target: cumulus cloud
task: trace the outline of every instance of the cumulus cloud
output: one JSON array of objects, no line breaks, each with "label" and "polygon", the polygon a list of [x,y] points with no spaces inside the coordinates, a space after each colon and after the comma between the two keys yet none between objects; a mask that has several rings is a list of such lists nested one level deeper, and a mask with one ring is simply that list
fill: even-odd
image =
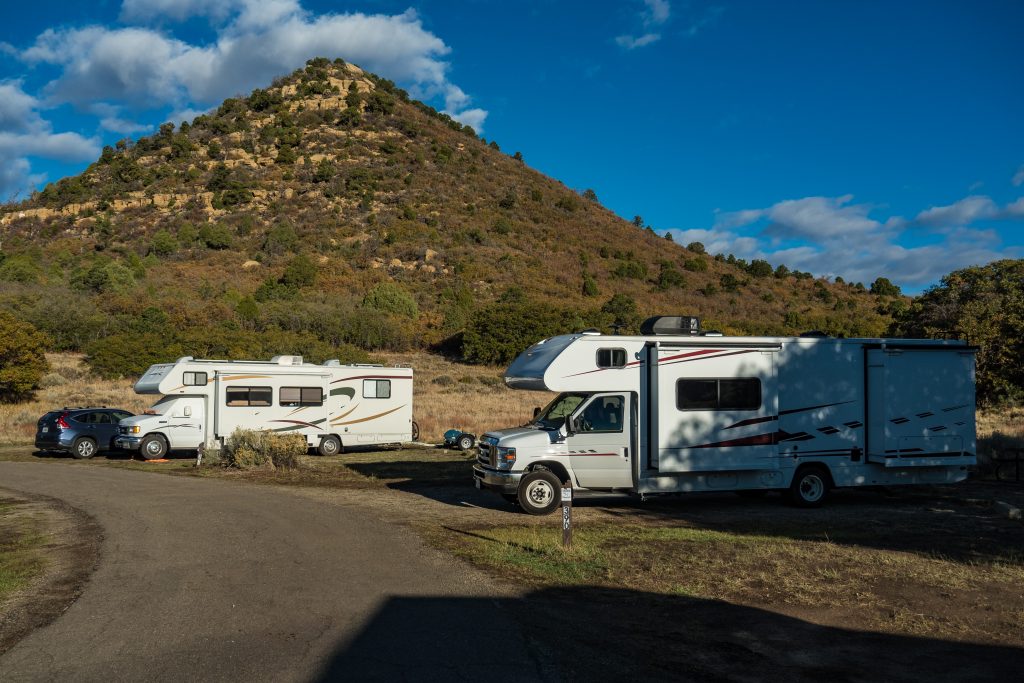
[{"label": "cumulus cloud", "polygon": [[919,213],[914,220],[918,224],[937,227],[950,226],[969,224],[975,221],[994,217],[998,212],[998,206],[988,196],[969,196],[950,205],[933,207]]},{"label": "cumulus cloud", "polygon": [[28,157],[40,157],[62,161],[81,161],[95,158],[99,151],[99,141],[95,138],[86,138],[75,132],[54,132],[52,125],[44,120],[40,112],[40,102],[24,91],[21,83],[17,81],[0,82],[0,195],[4,198],[27,190],[33,185],[44,180],[42,175],[32,174]]},{"label": "cumulus cloud", "polygon": [[1024,184],[1024,165],[1022,165],[1016,172],[1012,178],[1011,182],[1014,187],[1018,187]]},{"label": "cumulus cloud", "polygon": [[[717,213],[713,228],[706,229],[671,230],[675,241],[682,244],[700,240],[711,253],[731,254],[749,260],[756,258],[825,276],[840,276],[849,281],[871,282],[881,274],[909,287],[920,287],[933,283],[946,273],[966,266],[1023,254],[1020,248],[1003,248],[997,231],[970,226],[972,221],[988,219],[1024,219],[1024,197],[1001,208],[988,197],[969,197],[948,206],[936,207],[923,211],[912,222],[895,215],[883,220],[871,216],[877,207],[853,202],[852,195],[838,197],[809,197],[779,202],[769,207]],[[909,246],[905,243],[909,227],[919,236],[923,230],[926,243]]]},{"label": "cumulus cloud", "polygon": [[20,56],[25,62],[53,64],[61,68],[61,74],[45,87],[52,102],[87,106],[98,101],[118,101],[140,110],[166,106],[197,109],[267,84],[275,77],[299,67],[313,56],[339,57],[399,82],[446,98],[447,113],[483,124],[487,111],[467,107],[472,99],[448,79],[449,64],[442,58],[451,52],[443,40],[424,28],[414,9],[395,15],[353,13],[312,16],[292,0],[222,0],[208,3],[135,0],[125,3],[122,14],[127,17],[154,19],[162,17],[181,20],[195,15],[224,20],[213,43],[202,45],[187,43],[152,27],[134,26],[114,29],[98,26],[45,30]]},{"label": "cumulus cloud", "polygon": [[666,0],[643,0],[646,7],[644,15],[644,19],[647,24],[659,25],[665,23],[668,19],[671,13],[671,8],[670,3]]}]

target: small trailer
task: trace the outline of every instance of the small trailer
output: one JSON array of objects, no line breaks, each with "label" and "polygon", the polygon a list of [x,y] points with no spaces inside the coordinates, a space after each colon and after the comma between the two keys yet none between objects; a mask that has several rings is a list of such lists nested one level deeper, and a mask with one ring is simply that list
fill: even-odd
[{"label": "small trailer", "polygon": [[343,365],[335,360],[320,365],[303,362],[302,356],[277,356],[268,361],[203,360],[185,356],[172,363],[152,365],[134,386],[136,393],[163,396],[145,414],[121,420],[115,444],[120,449],[138,450],[145,459],[159,459],[172,450],[190,450],[222,444],[236,428],[302,435],[322,455],[340,454],[346,446],[409,442],[413,437],[413,369],[408,367],[386,367],[378,365]]},{"label": "small trailer", "polygon": [[878,339],[839,339],[816,334],[798,337],[732,337],[700,332],[697,318],[664,317],[647,320],[640,336],[610,336],[589,332],[558,336],[538,342],[520,355],[506,371],[505,383],[512,388],[561,392],[528,426],[483,434],[473,475],[477,487],[496,491],[534,515],[555,510],[563,484],[578,490],[650,495],[702,491],[785,491],[798,506],[819,506],[832,487],[945,483],[965,480],[968,467],[975,464],[975,348],[954,340]]}]

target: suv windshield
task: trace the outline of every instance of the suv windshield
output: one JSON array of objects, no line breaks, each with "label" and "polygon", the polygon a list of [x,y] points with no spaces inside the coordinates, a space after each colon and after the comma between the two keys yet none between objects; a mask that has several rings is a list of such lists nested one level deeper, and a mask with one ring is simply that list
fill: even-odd
[{"label": "suv windshield", "polygon": [[546,429],[558,429],[564,425],[566,417],[572,413],[590,394],[581,393],[565,393],[558,396],[538,415],[533,424]]}]

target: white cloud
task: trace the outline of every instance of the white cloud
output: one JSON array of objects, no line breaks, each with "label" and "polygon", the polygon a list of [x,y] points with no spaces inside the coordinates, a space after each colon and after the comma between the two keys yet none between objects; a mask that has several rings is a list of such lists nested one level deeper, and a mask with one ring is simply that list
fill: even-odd
[{"label": "white cloud", "polygon": [[644,15],[644,20],[646,24],[652,24],[659,25],[665,23],[668,19],[671,13],[671,8],[670,3],[666,0],[643,0],[646,7]]},{"label": "white cloud", "polygon": [[[718,213],[712,229],[672,230],[675,241],[684,245],[692,241],[702,241],[710,253],[731,254],[749,260],[756,258],[825,276],[841,276],[848,281],[869,283],[879,276],[885,276],[907,287],[921,287],[932,283],[953,270],[1002,258],[1024,255],[1024,249],[1003,246],[998,232],[970,226],[970,220],[989,218],[1015,219],[1024,218],[1024,196],[1000,209],[990,198],[968,198],[947,207],[935,207],[923,212],[912,222],[895,215],[883,221],[870,217],[874,207],[867,204],[855,204],[851,195],[833,198],[813,197],[782,201],[767,208]],[[912,226],[917,237],[925,236],[925,244],[906,246],[904,232]]]},{"label": "white cloud", "polygon": [[615,42],[621,47],[631,50],[649,45],[657,41],[661,38],[660,34],[654,33],[647,33],[641,36],[637,37],[629,35],[620,35],[615,38]]},{"label": "white cloud", "polygon": [[370,15],[358,13],[311,15],[292,0],[223,0],[202,5],[188,0],[179,4],[168,0],[136,0],[123,5],[124,17],[185,19],[191,16],[226,17],[225,24],[217,27],[217,41],[206,45],[189,44],[153,28],[131,27],[112,29],[98,26],[44,31],[20,56],[25,62],[54,64],[62,68],[62,73],[45,90],[54,103],[68,102],[81,107],[100,101],[119,101],[138,109],[152,109],[167,106],[195,109],[265,85],[274,78],[299,67],[314,56],[340,57],[388,78],[458,102],[461,108],[446,109],[454,117],[464,116],[482,124],[487,112],[479,108],[463,111],[471,99],[448,79],[449,64],[442,58],[451,52],[443,40],[424,28],[414,9],[398,15]]},{"label": "white cloud", "polygon": [[962,225],[969,224],[979,220],[995,217],[998,212],[998,207],[988,196],[969,196],[950,205],[933,207],[919,213],[914,222],[923,225],[936,227]]},{"label": "white cloud", "polygon": [[1012,178],[1011,182],[1014,187],[1018,187],[1024,184],[1024,165],[1022,165],[1016,172]]},{"label": "white cloud", "polygon": [[75,132],[54,132],[51,124],[43,119],[39,112],[40,102],[24,91],[19,81],[0,82],[0,198],[5,199],[14,194],[22,193],[38,182],[42,182],[44,176],[31,173],[31,167],[27,157],[35,156],[64,161],[81,161],[94,159],[100,151],[99,142],[96,138],[86,138]]}]

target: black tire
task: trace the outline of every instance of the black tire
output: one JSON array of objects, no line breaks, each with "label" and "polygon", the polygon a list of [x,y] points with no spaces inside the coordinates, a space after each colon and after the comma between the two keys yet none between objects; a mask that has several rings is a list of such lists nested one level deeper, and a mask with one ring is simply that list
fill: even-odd
[{"label": "black tire", "polygon": [[331,435],[322,438],[317,448],[317,453],[322,456],[331,456],[343,453],[343,447],[339,438]]},{"label": "black tire", "polygon": [[159,435],[151,435],[143,438],[139,447],[139,454],[146,460],[157,460],[165,458],[169,450],[168,444],[165,438]]},{"label": "black tire", "polygon": [[89,437],[80,437],[74,441],[71,452],[74,458],[79,459],[88,459],[93,457],[98,451],[97,444],[95,440]]},{"label": "black tire", "polygon": [[458,449],[462,451],[468,451],[472,449],[475,443],[475,439],[472,435],[468,434],[463,434],[458,438],[457,443]]},{"label": "black tire", "polygon": [[558,477],[549,470],[539,470],[526,474],[520,481],[517,498],[520,507],[526,512],[533,515],[544,515],[552,512],[560,505],[562,483]]},{"label": "black tire", "polygon": [[420,433],[419,427],[417,422],[413,421],[412,424],[411,437],[412,441],[419,441]]},{"label": "black tire", "polygon": [[810,508],[818,507],[824,502],[828,495],[831,487],[831,479],[828,472],[823,466],[811,465],[799,469],[795,475],[789,488],[788,495],[790,502],[797,507]]}]

